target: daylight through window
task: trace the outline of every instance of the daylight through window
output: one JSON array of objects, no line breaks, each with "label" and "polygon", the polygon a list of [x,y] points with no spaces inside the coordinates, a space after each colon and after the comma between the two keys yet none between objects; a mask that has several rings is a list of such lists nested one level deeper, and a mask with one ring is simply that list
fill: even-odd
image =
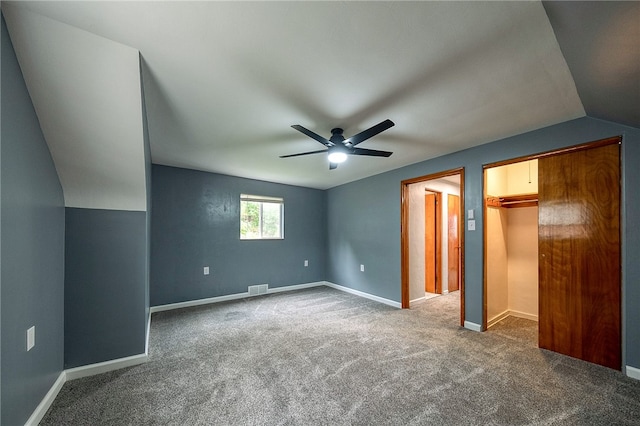
[{"label": "daylight through window", "polygon": [[259,196],[253,195],[241,194],[240,205],[240,239],[284,239],[284,202],[283,198]]}]

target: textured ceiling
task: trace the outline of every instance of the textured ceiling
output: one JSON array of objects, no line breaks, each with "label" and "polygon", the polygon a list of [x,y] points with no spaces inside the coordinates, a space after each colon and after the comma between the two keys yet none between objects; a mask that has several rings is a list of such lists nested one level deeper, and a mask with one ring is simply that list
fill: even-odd
[{"label": "textured ceiling", "polygon": [[[542,2],[75,2],[2,3],[40,14],[141,51],[141,56],[153,162],[315,188],[327,188],[437,156],[586,115],[572,76]],[[393,151],[391,158],[352,157],[337,169],[330,171],[324,154],[283,159],[278,156],[323,148],[289,126],[297,123],[328,138],[333,127],[343,127],[347,137],[389,118],[397,125],[364,143],[360,147]],[[560,16],[571,12],[559,9]]]}]

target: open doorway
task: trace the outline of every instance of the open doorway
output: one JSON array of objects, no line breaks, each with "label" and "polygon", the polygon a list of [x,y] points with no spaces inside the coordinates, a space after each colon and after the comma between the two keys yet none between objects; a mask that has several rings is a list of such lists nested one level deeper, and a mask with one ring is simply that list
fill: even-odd
[{"label": "open doorway", "polygon": [[508,164],[485,168],[485,209],[486,315],[486,329],[497,330],[501,333],[524,339],[537,346],[538,312],[538,159],[532,159]]},{"label": "open doorway", "polygon": [[402,272],[402,307],[407,308],[428,298],[451,292],[460,291],[460,324],[464,324],[464,275],[463,266],[464,240],[460,223],[464,208],[464,169],[457,169],[407,180],[402,182],[402,215],[401,250]]}]

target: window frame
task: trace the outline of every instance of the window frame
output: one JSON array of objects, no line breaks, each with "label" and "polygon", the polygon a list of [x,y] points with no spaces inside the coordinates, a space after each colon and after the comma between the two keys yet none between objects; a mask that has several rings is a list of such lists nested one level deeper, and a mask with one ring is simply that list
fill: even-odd
[{"label": "window frame", "polygon": [[[284,240],[285,236],[284,223],[284,197],[279,197],[255,195],[242,193],[240,196],[240,206],[239,210],[240,214],[240,234],[239,236],[241,241],[272,240]],[[259,236],[243,236],[242,232],[243,224],[242,211],[244,202],[252,202],[260,204],[259,215]],[[263,215],[264,204],[272,204],[279,205],[279,236],[276,237],[264,236],[264,230],[263,226],[264,224]]]}]

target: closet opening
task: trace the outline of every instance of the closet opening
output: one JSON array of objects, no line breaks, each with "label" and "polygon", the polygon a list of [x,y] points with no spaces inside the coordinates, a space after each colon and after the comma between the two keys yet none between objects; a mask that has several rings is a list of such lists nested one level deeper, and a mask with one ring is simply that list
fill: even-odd
[{"label": "closet opening", "polygon": [[[503,334],[513,331],[513,338],[529,343],[537,343],[538,347],[619,370],[622,366],[621,355],[621,171],[620,156],[622,137],[616,136],[592,142],[484,166],[484,255],[483,330],[497,331]],[[528,326],[505,324],[514,321]]]},{"label": "closet opening", "polygon": [[485,168],[484,178],[485,220],[485,304],[484,329],[498,328],[501,333],[518,335],[522,339],[530,340],[532,344],[538,345],[538,159],[532,159],[498,166]]}]

